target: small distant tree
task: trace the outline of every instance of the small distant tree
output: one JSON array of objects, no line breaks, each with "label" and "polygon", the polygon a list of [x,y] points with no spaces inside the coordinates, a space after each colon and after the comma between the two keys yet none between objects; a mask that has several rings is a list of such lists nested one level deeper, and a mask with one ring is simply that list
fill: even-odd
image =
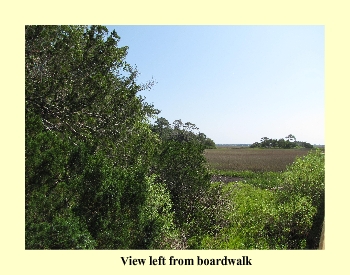
[{"label": "small distant tree", "polygon": [[152,131],[158,134],[161,139],[167,139],[171,135],[172,129],[170,124],[169,121],[162,117],[158,118],[157,119],[151,127]]},{"label": "small distant tree", "polygon": [[204,145],[205,149],[215,149],[216,147],[215,142],[211,139],[207,137],[206,136],[204,133],[199,133],[197,136],[198,140]]},{"label": "small distant tree", "polygon": [[206,138],[204,141],[204,145],[206,149],[216,149],[216,145],[215,142],[211,139],[210,138]]},{"label": "small distant tree", "polygon": [[151,127],[153,131],[159,135],[163,140],[174,139],[182,142],[187,141],[197,140],[201,144],[203,145],[205,149],[211,149],[216,148],[215,142],[211,139],[207,137],[204,133],[199,132],[199,128],[194,124],[189,122],[183,123],[181,119],[175,120],[171,125],[168,120],[160,116],[154,123]]},{"label": "small distant tree", "polygon": [[277,143],[279,148],[286,148],[286,141],[282,138],[278,140]]},{"label": "small distant tree", "polygon": [[256,148],[260,147],[260,143],[259,142],[255,142],[249,146],[251,147],[249,148]]},{"label": "small distant tree", "polygon": [[298,146],[300,146],[304,148],[309,148],[309,149],[313,148],[313,145],[309,144],[311,143],[297,141],[296,144],[297,142]]},{"label": "small distant tree", "polygon": [[269,140],[271,140],[267,137],[263,137],[262,139],[261,137],[260,143],[260,147],[266,148],[269,147],[269,142],[270,144]]},{"label": "small distant tree", "polygon": [[285,137],[285,138],[291,142],[296,142],[296,139],[294,135],[290,134],[289,135]]}]

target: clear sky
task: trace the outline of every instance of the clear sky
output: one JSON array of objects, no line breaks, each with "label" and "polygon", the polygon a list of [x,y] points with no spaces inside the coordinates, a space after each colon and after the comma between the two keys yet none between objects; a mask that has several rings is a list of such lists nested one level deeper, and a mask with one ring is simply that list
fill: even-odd
[{"label": "clear sky", "polygon": [[217,144],[252,143],[258,141],[263,137],[278,139],[293,133],[297,140],[317,144],[324,144],[324,121],[324,26],[198,26],[107,26],[110,31],[115,30],[121,38],[120,45],[129,47],[126,61],[132,65],[136,65],[140,73],[139,82],[143,83],[154,78],[157,83],[150,91],[144,91],[140,94],[146,97],[146,101],[155,105],[162,112],[158,115],[165,118],[171,123],[177,119],[196,124],[197,127]]}]

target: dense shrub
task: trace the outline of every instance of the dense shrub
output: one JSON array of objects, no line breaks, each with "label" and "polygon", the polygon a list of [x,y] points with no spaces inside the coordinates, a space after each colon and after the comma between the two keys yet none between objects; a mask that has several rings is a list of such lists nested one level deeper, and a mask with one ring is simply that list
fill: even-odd
[{"label": "dense shrub", "polygon": [[137,71],[125,62],[127,47],[117,48],[119,38],[114,31],[108,36],[106,27],[96,26],[26,26],[26,72],[25,187],[26,249],[109,249],[152,248],[163,247],[162,238],[173,238],[173,215],[169,193],[162,185],[155,185],[151,171],[159,143],[157,135],[152,132],[147,118],[158,112],[135,93],[150,86],[136,84]]},{"label": "dense shrub", "polygon": [[310,152],[307,156],[298,159],[283,173],[278,173],[267,182],[266,173],[260,174],[262,180],[259,184],[259,176],[250,178],[246,183],[230,183],[224,187],[222,193],[228,195],[231,199],[225,201],[226,207],[233,210],[226,213],[227,226],[223,227],[217,235],[209,234],[202,239],[200,248],[205,249],[303,249],[307,248],[316,249],[321,232],[324,215],[324,155],[318,150]]},{"label": "dense shrub", "polygon": [[147,180],[147,195],[146,200],[141,210],[140,219],[140,231],[143,233],[140,237],[140,242],[139,248],[150,249],[167,249],[174,248],[172,244],[178,240],[178,233],[173,223],[174,213],[172,210],[172,202],[168,191],[165,185],[156,183],[155,180],[156,176],[154,175]]},{"label": "dense shrub", "polygon": [[[107,249],[124,248],[155,248],[162,245],[161,239],[172,235],[174,231],[170,197],[166,189],[160,185],[153,184],[153,178],[148,177],[145,173],[145,168],[142,163],[137,162],[127,168],[113,166],[113,161],[102,152],[91,153],[91,149],[84,143],[73,144],[49,131],[42,131],[33,136],[26,136],[26,248],[31,249],[49,248],[53,249],[90,248]],[[40,131],[40,124],[31,124],[29,120],[26,126],[29,132],[31,126]]]},{"label": "dense shrub", "polygon": [[309,200],[305,197],[296,198],[288,203],[282,204],[278,203],[274,192],[267,190],[256,188],[248,184],[236,184],[230,187],[232,193],[231,202],[233,210],[228,216],[229,223],[227,227],[223,228],[219,234],[214,237],[209,235],[202,241],[202,248],[207,249],[301,249],[306,248],[306,238],[311,228],[314,215],[316,211]]},{"label": "dense shrub", "polygon": [[325,154],[319,149],[311,151],[308,155],[300,158],[297,158],[295,162],[287,168],[287,170],[283,175],[283,185],[282,183],[283,192],[279,192],[279,202],[289,201],[296,196],[305,197],[309,199],[311,204],[316,210],[313,220],[312,227],[307,237],[307,248],[317,248],[319,243],[325,211],[324,212],[325,202]]},{"label": "dense shrub", "polygon": [[171,126],[166,119],[160,117],[152,127],[153,131],[158,134],[161,140],[158,157],[155,165],[154,170],[157,175],[157,181],[164,184],[170,192],[176,224],[182,231],[185,236],[187,244],[190,248],[194,248],[196,244],[203,234],[206,233],[216,226],[213,220],[209,221],[209,208],[208,204],[210,195],[210,174],[206,164],[206,160],[203,153],[208,140],[203,133],[197,133],[198,128],[193,124],[188,122],[184,124],[178,119]]},{"label": "dense shrub", "polygon": [[205,160],[203,154],[203,147],[196,142],[190,141],[163,140],[161,144],[159,158],[156,166],[157,176],[157,182],[165,184],[170,193],[177,226],[183,230],[187,239],[200,236],[203,230],[209,225],[202,221],[203,216],[207,216],[205,210],[202,206],[205,199],[208,195],[209,183],[210,177],[209,172],[205,165]]},{"label": "dense shrub", "polygon": [[193,133],[194,124],[177,121],[169,136],[156,131],[148,121],[160,112],[137,95],[139,91],[150,88],[153,83],[137,84],[138,72],[125,61],[128,47],[118,47],[119,37],[115,31],[108,35],[107,28],[100,26],[25,26],[25,55],[26,88],[25,95],[26,118],[25,141],[25,199],[26,249],[135,249],[186,248],[188,237],[200,235],[200,226],[193,226],[202,214],[201,200],[209,186],[209,174],[203,156],[205,135]]},{"label": "dense shrub", "polygon": [[319,205],[324,197],[325,181],[325,160],[324,153],[319,149],[311,150],[309,154],[301,158],[297,158],[293,164],[287,167],[287,171],[283,174],[283,188],[287,191],[285,194],[289,193],[292,194],[297,194],[310,197],[314,206]]}]

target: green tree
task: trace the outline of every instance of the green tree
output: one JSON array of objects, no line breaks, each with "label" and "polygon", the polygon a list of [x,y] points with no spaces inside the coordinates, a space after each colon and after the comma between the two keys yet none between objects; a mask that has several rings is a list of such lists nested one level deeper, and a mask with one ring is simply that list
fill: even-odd
[{"label": "green tree", "polygon": [[143,121],[146,117],[159,113],[136,94],[140,91],[152,87],[152,82],[141,85],[136,83],[138,72],[125,61],[128,47],[118,47],[119,37],[115,31],[108,35],[107,27],[98,26],[87,27],[81,26],[26,26],[25,31],[26,38],[25,43],[26,111],[39,114],[46,130],[69,133],[69,137],[91,142],[98,140],[99,144],[105,143],[110,148],[123,147],[123,143],[128,139],[139,121]]},{"label": "green tree", "polygon": [[159,117],[152,126],[152,130],[160,136],[160,138],[164,139],[168,139],[170,137],[172,130],[171,126],[169,122],[169,121],[162,117]]},{"label": "green tree", "polygon": [[216,145],[215,142],[211,139],[210,138],[206,138],[203,143],[204,143],[206,149],[216,149]]},{"label": "green tree", "polygon": [[296,139],[294,135],[290,134],[289,135],[285,137],[285,138],[291,142],[296,142]]},{"label": "green tree", "polygon": [[277,143],[279,148],[285,148],[286,146],[286,141],[282,138],[278,140]]},{"label": "green tree", "polygon": [[199,141],[203,144],[206,149],[215,149],[216,147],[215,142],[211,139],[207,137],[204,133],[199,133],[198,136],[197,135]]},{"label": "green tree", "polygon": [[175,216],[176,225],[183,230],[187,240],[191,239],[197,240],[203,233],[211,230],[212,224],[208,221],[209,213],[207,212],[208,208],[204,206],[204,202],[209,200],[210,176],[203,153],[205,148],[204,141],[207,139],[205,135],[197,132],[198,128],[193,124],[188,122],[184,123],[180,120],[176,120],[170,125],[166,119],[158,119],[152,128],[161,138],[160,152],[154,168],[155,174],[159,175],[157,179],[159,183],[165,184],[169,190]]},{"label": "green tree", "polygon": [[255,142],[249,146],[251,147],[249,148],[257,148],[261,146],[259,142]]},{"label": "green tree", "polygon": [[106,28],[101,26],[25,26],[25,120],[26,124],[25,173],[26,249],[90,249],[151,248],[164,247],[164,239],[176,238],[175,230],[172,225],[173,217],[170,195],[167,189],[154,183],[156,177],[152,173],[160,143],[158,136],[151,129],[148,119],[159,112],[136,93],[152,86],[152,82],[137,85],[137,71],[126,62],[127,47],[118,47],[119,37],[115,31],[109,34]]}]

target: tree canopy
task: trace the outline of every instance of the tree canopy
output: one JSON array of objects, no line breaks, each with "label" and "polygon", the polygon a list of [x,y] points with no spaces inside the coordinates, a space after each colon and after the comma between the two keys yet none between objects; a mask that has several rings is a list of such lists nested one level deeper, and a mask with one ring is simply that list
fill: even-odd
[{"label": "tree canopy", "polygon": [[26,88],[26,112],[40,114],[43,125],[49,131],[63,132],[80,140],[97,140],[105,142],[111,147],[115,147],[115,141],[123,142],[127,140],[138,124],[135,122],[144,122],[146,118],[159,112],[137,95],[138,91],[152,87],[152,82],[141,85],[136,83],[138,71],[126,62],[127,47],[118,47],[119,37],[115,31],[108,35],[107,28],[102,26],[93,26],[89,28],[82,26],[26,26],[25,64]]},{"label": "tree canopy", "polygon": [[[198,207],[208,185],[209,179],[203,155],[203,141],[208,141],[204,134],[193,134],[194,124],[177,121],[171,128],[171,138],[166,138],[167,124],[163,128],[161,121],[155,125],[150,125],[150,118],[155,118],[159,111],[137,94],[141,91],[152,87],[153,81],[142,84],[137,83],[138,70],[126,62],[128,47],[118,47],[120,38],[115,31],[109,33],[105,26],[25,26],[25,163],[26,249],[135,249],[176,248],[183,247],[183,234],[188,238],[196,232],[185,230],[185,223],[189,224],[199,217],[207,216]],[[190,209],[183,206],[188,203],[195,205]]]},{"label": "tree canopy", "polygon": [[183,123],[181,119],[175,120],[171,125],[168,120],[162,117],[161,117],[156,120],[152,126],[152,130],[160,136],[164,140],[176,140],[180,142],[184,142],[193,141],[200,143],[205,149],[212,149],[216,148],[215,142],[211,139],[207,137],[204,133],[199,132],[199,128],[194,124],[189,122]]}]

